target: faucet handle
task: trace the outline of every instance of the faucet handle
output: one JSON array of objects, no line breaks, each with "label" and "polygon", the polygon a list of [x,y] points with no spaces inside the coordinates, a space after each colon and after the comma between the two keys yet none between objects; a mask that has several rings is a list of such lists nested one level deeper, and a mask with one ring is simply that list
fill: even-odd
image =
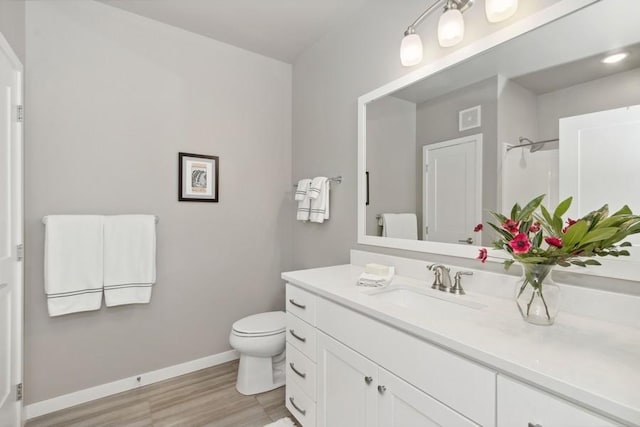
[{"label": "faucet handle", "polygon": [[454,285],[451,287],[450,292],[455,294],[458,295],[465,295],[465,292],[463,288],[461,283],[462,277],[462,275],[473,275],[473,272],[467,271],[458,271],[454,276]]}]

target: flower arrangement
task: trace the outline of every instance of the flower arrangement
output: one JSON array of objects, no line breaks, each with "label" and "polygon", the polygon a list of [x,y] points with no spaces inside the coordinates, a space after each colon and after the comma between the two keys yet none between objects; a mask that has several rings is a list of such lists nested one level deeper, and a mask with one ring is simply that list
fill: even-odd
[{"label": "flower arrangement", "polygon": [[[497,223],[487,223],[500,237],[493,242],[493,247],[507,252],[513,258],[503,261],[506,270],[516,261],[525,264],[559,265],[565,267],[573,265],[584,267],[601,264],[596,259],[583,259],[598,256],[630,256],[629,251],[623,248],[632,246],[630,242],[619,243],[632,234],[640,233],[640,216],[633,213],[627,205],[610,215],[607,205],[576,220],[569,218],[565,221],[562,217],[568,210],[572,202],[571,197],[561,202],[552,213],[541,203],[545,195],[540,195],[522,207],[518,204],[514,205],[508,217],[499,213],[491,212]],[[487,249],[482,248],[478,257],[484,263],[488,256]],[[482,224],[478,224],[473,231],[482,231]]]},{"label": "flower arrangement", "polygon": [[[532,200],[523,207],[517,204],[512,208],[509,217],[495,212],[491,212],[497,223],[487,223],[498,234],[498,239],[493,242],[493,247],[507,252],[512,257],[503,262],[506,270],[516,261],[523,266],[523,276],[516,291],[516,302],[522,316],[528,322],[540,325],[551,325],[558,311],[560,290],[549,277],[555,264],[566,268],[573,265],[583,267],[601,265],[593,257],[614,256],[629,256],[630,252],[625,248],[633,245],[625,240],[629,235],[640,233],[640,216],[633,213],[627,205],[610,215],[607,205],[578,219],[563,218],[573,202],[571,197],[561,202],[552,213],[542,204],[544,194]],[[484,263],[488,257],[487,248],[481,248],[478,258]],[[477,232],[483,230],[483,224],[478,224],[473,230]]]}]

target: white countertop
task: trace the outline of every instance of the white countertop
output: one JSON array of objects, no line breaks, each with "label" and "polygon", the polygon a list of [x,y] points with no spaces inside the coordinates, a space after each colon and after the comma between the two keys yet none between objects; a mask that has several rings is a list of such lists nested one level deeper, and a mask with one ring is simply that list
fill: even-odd
[{"label": "white countertop", "polygon": [[344,305],[385,323],[458,353],[494,369],[530,383],[626,424],[640,425],[640,330],[632,327],[561,313],[551,327],[534,326],[523,321],[513,301],[469,292],[464,296],[449,295],[430,289],[426,282],[396,275],[391,286],[402,285],[414,286],[443,298],[466,299],[486,304],[486,308],[479,310],[461,308],[453,304],[441,310],[436,308],[430,312],[418,311],[379,301],[369,295],[371,289],[354,285],[364,268],[353,264],[282,273],[283,280],[327,299]]}]

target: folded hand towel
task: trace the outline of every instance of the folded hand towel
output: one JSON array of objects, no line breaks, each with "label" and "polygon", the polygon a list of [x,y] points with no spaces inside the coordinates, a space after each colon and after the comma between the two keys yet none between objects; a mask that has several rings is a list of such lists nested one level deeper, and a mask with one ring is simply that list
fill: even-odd
[{"label": "folded hand towel", "polygon": [[301,179],[298,183],[295,193],[294,199],[298,201],[297,212],[296,219],[302,221],[309,221],[311,201],[309,190],[312,180],[310,179]]},{"label": "folded hand towel", "polygon": [[152,287],[156,279],[156,238],[155,217],[151,215],[116,215],[114,216],[106,216],[104,222],[104,284],[105,302],[108,307],[127,304],[150,303]]},{"label": "folded hand towel", "polygon": [[44,280],[49,316],[57,316],[77,312],[96,310],[100,309],[102,302],[103,274],[103,217],[91,215],[49,215],[46,220],[44,268]]},{"label": "folded hand towel", "polygon": [[322,223],[329,218],[329,210],[330,182],[327,177],[315,177],[312,181],[309,191],[311,201],[310,222]]},{"label": "folded hand towel", "polygon": [[417,218],[414,213],[392,214],[386,213],[382,214],[383,220],[383,236],[395,238],[418,240],[417,227]]},{"label": "folded hand towel", "polygon": [[357,283],[359,286],[374,287],[383,287],[389,285],[394,277],[395,271],[395,267],[389,267],[387,275],[383,276],[378,275],[365,272],[361,274],[359,278]]}]

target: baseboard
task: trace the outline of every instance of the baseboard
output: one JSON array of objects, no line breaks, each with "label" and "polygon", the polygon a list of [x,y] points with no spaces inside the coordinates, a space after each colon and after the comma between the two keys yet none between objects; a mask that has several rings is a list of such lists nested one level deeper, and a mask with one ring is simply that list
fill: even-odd
[{"label": "baseboard", "polygon": [[24,415],[27,420],[101,398],[182,375],[238,359],[239,355],[234,349],[225,352],[175,365],[123,379],[74,392],[24,406]]}]

